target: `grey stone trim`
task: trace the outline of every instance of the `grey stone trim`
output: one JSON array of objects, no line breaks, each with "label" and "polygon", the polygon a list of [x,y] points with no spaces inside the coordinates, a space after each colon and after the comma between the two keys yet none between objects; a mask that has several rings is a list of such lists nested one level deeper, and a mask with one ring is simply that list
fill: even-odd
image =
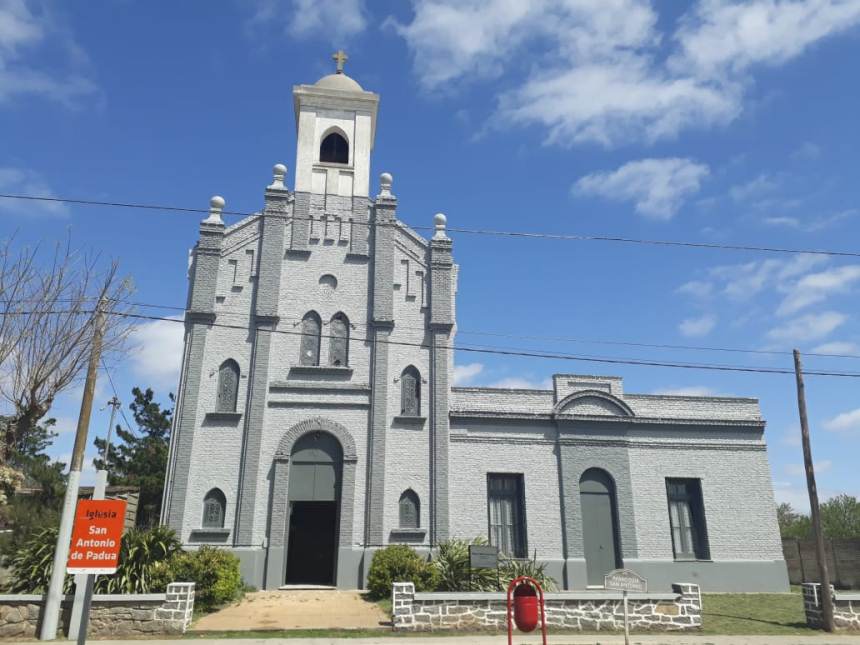
[{"label": "grey stone trim", "polygon": [[334,375],[338,376],[349,377],[354,373],[352,367],[342,366],[312,365],[294,365],[289,368],[288,378],[295,376],[313,377],[318,375],[325,376],[330,376]]},{"label": "grey stone trim", "polygon": [[461,443],[501,444],[530,446],[537,445],[548,445],[581,446],[635,448],[714,450],[766,452],[766,445],[762,444],[734,443],[698,443],[638,440],[634,438],[630,439],[611,439],[561,438],[558,442],[538,437],[533,438],[525,437],[491,437],[452,433],[450,441]]},{"label": "grey stone trim", "polygon": [[272,408],[285,407],[302,407],[306,408],[310,405],[320,408],[369,408],[372,403],[363,401],[317,401],[299,400],[291,401],[276,400],[267,402],[267,406]]},{"label": "grey stone trim", "polygon": [[194,541],[194,536],[213,537],[221,537],[225,538],[229,536],[230,532],[230,528],[210,528],[196,528],[191,530],[191,541]]},{"label": "grey stone trim", "polygon": [[234,535],[235,545],[251,544],[254,536],[255,505],[258,499],[257,485],[261,460],[261,437],[267,400],[267,385],[269,378],[269,369],[271,345],[271,336],[275,326],[269,323],[260,324],[255,321],[252,356],[247,390],[245,423],[240,468],[238,496]]},{"label": "grey stone trim", "polygon": [[234,423],[238,422],[242,418],[242,413],[238,412],[207,412],[204,417],[204,422],[209,421],[224,421]]},{"label": "grey stone trim", "polygon": [[[328,432],[337,438],[343,451],[343,459],[340,502],[340,517],[338,542],[339,554],[352,546],[353,526],[353,516],[357,459],[356,447],[353,437],[344,426],[323,417],[312,417],[297,424],[287,430],[280,442],[274,458],[272,495],[268,547],[269,555],[278,554],[285,564],[287,523],[289,512],[289,461],[293,446],[300,437],[309,432],[320,431]],[[266,588],[278,587],[284,580],[285,568],[281,567],[279,572],[270,567],[266,574]],[[339,557],[337,579],[341,578]],[[272,580],[272,576],[279,576],[279,579]]]},{"label": "grey stone trim", "polygon": [[530,394],[534,393],[547,394],[551,394],[553,390],[541,389],[515,388],[501,388],[491,387],[469,386],[454,386],[450,389],[454,392],[477,392],[475,393],[488,392],[490,393],[505,392]]},{"label": "grey stone trim", "polygon": [[288,461],[295,442],[305,434],[314,431],[326,431],[337,438],[343,451],[343,462],[357,462],[357,454],[354,440],[350,432],[342,425],[324,417],[317,416],[306,419],[296,424],[286,431],[278,445],[274,459],[281,461]]},{"label": "grey stone trim", "polygon": [[266,201],[260,236],[259,264],[254,314],[259,318],[264,316],[273,317],[278,315],[278,308],[284,249],[286,218],[288,214],[288,191],[268,189],[265,194]]},{"label": "grey stone trim", "polygon": [[652,425],[690,425],[758,428],[763,429],[766,425],[766,421],[754,420],[721,419],[677,418],[655,417],[624,417],[596,415],[574,415],[543,413],[514,412],[452,409],[449,417],[462,419],[477,418],[521,419],[528,420],[538,419],[549,420],[556,419],[569,423],[586,422],[590,424],[596,422]]},{"label": "grey stone trim", "polygon": [[350,253],[359,256],[367,256],[369,247],[370,227],[368,227],[370,203],[367,197],[360,197],[353,196],[352,215],[353,225],[351,226],[350,245]]},{"label": "grey stone trim", "polygon": [[[568,395],[558,402],[554,407],[552,413],[556,415],[562,414],[564,410],[576,401],[583,398],[595,398],[600,399],[618,408],[622,415],[629,417],[634,417],[635,415],[631,408],[621,399],[604,391],[587,389],[585,390],[579,390]],[[603,418],[601,414],[599,418]]]},{"label": "grey stone trim", "polygon": [[206,340],[209,328],[205,324],[195,323],[186,323],[186,328],[190,328],[186,335],[187,349],[187,359],[185,367],[183,387],[180,393],[181,408],[178,420],[173,431],[173,448],[171,457],[169,478],[170,488],[167,507],[162,514],[168,526],[180,533],[186,509],[188,485],[191,468],[191,459],[194,436],[197,424],[197,410],[202,377],[202,370]]},{"label": "grey stone trim", "polygon": [[[386,449],[388,418],[389,359],[390,347],[388,341],[392,329],[386,325],[369,328],[373,340],[371,368],[372,387],[370,401],[370,431],[368,435],[367,491],[365,523],[365,544],[383,544],[384,493]],[[390,295],[391,283],[388,287]]]},{"label": "grey stone trim", "polygon": [[290,251],[307,251],[308,247],[310,230],[310,206],[311,198],[310,193],[304,192],[295,192],[294,197],[291,240]]},{"label": "grey stone trim", "polygon": [[340,383],[324,382],[306,382],[284,381],[272,381],[269,385],[269,391],[293,390],[300,391],[332,391],[345,392],[368,393],[372,390],[369,384]]},{"label": "grey stone trim", "polygon": [[195,247],[190,286],[189,310],[197,312],[212,312],[214,308],[221,252],[224,236],[224,224],[200,223],[199,239]]}]

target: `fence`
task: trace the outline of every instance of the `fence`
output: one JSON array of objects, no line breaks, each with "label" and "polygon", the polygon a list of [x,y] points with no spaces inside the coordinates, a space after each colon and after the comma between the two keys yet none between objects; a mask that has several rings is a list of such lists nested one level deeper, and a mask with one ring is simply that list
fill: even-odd
[{"label": "fence", "polygon": [[[860,589],[860,538],[852,538],[840,539],[825,539],[825,547],[828,569],[832,583],[835,587],[845,589]],[[782,542],[784,557],[787,564],[790,584],[800,584],[804,582],[819,582],[818,565],[814,540],[804,540],[793,538],[784,538]]]}]

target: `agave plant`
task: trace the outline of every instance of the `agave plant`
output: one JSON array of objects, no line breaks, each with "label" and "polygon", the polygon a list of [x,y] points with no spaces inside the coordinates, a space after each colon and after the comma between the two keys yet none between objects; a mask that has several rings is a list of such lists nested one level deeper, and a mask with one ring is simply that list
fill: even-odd
[{"label": "agave plant", "polygon": [[453,539],[440,543],[437,552],[433,557],[432,564],[437,574],[437,588],[441,591],[487,591],[496,589],[498,585],[498,571],[491,569],[470,569],[469,545],[487,545],[487,539],[479,537],[471,541]]},{"label": "agave plant", "polygon": [[[30,535],[12,555],[5,561],[11,572],[8,592],[28,594],[45,592],[48,587],[53,567],[53,558],[59,529],[52,527],[42,529]],[[64,593],[69,593],[73,587],[73,578],[69,575],[65,575],[63,587]]]},{"label": "agave plant", "polygon": [[536,550],[532,559],[518,559],[503,557],[500,567],[503,580],[508,581],[520,576],[527,576],[536,580],[541,586],[544,591],[557,591],[557,581],[546,573],[546,563],[538,563]]}]

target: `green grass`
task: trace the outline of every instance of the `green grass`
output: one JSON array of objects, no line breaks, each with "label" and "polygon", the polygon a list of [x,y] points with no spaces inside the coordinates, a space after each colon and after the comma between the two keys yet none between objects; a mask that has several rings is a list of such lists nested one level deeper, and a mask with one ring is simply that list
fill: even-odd
[{"label": "green grass", "polygon": [[741,634],[784,635],[816,633],[806,627],[802,596],[796,592],[783,594],[703,594],[703,634]]}]

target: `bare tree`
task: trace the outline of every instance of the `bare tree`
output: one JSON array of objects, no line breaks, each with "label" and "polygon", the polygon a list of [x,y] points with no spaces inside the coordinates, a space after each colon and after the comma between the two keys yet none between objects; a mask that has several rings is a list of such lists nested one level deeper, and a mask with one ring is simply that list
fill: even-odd
[{"label": "bare tree", "polygon": [[120,278],[115,261],[106,268],[101,268],[98,255],[90,255],[74,251],[67,240],[56,245],[49,261],[42,266],[38,261],[38,248],[13,251],[9,241],[0,250],[0,364],[0,397],[11,406],[2,459],[7,461],[12,450],[48,412],[58,394],[77,382],[86,366],[92,342],[97,307],[106,313],[103,356],[122,352],[131,326],[125,314],[130,310],[125,301],[131,291],[130,281]]}]

